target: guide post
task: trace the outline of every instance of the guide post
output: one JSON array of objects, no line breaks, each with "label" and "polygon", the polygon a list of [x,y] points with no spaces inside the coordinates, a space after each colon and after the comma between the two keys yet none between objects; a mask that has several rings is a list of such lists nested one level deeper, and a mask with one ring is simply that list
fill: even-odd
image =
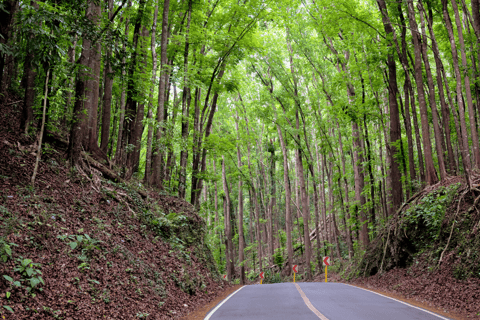
[{"label": "guide post", "polygon": [[325,266],[325,282],[328,282],[327,277],[328,267],[330,264],[330,258],[327,256],[323,258],[323,262]]}]

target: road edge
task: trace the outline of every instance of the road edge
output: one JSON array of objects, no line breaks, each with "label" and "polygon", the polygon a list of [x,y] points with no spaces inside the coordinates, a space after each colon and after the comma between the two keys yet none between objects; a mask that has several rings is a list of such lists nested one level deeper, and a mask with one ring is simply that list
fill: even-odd
[{"label": "road edge", "polygon": [[243,288],[246,286],[244,285],[231,294],[220,303],[212,310],[210,311],[204,319],[205,320],[209,320],[210,318],[215,312],[217,310],[227,301],[234,295]]},{"label": "road edge", "polygon": [[342,283],[345,285],[363,290],[370,292],[395,301],[403,304],[408,306],[425,312],[444,320],[452,320],[451,318],[447,318],[431,311],[413,305],[407,302],[391,297],[359,286],[351,285],[346,283]]}]

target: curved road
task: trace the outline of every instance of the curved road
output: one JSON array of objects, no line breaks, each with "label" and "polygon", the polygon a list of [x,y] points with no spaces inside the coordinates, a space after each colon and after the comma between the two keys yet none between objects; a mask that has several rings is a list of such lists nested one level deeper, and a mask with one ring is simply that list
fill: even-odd
[{"label": "curved road", "polygon": [[286,283],[244,286],[231,295],[210,311],[204,320],[251,320],[255,319],[268,320],[294,320],[298,319],[311,320],[412,320],[437,320],[446,318],[428,311],[407,304],[402,302],[370,291],[340,283],[317,283]]}]

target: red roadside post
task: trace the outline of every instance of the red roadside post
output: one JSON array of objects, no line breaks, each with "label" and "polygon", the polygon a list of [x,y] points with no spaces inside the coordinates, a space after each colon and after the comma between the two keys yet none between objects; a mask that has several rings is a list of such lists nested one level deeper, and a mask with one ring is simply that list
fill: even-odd
[{"label": "red roadside post", "polygon": [[295,275],[298,271],[297,270],[298,265],[294,265],[292,269],[293,269],[294,275],[293,281],[295,284]]}]

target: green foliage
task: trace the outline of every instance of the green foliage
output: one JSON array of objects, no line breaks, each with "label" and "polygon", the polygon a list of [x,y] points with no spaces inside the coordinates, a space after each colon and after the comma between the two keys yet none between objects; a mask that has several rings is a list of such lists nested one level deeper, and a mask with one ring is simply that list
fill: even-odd
[{"label": "green foliage", "polygon": [[0,258],[4,263],[8,261],[12,256],[12,247],[15,246],[19,246],[15,244],[8,242],[4,237],[0,237]]},{"label": "green foliage", "polygon": [[280,270],[282,269],[284,261],[283,253],[283,249],[281,248],[276,248],[273,256],[274,264],[277,265]]},{"label": "green foliage", "polygon": [[445,216],[446,209],[450,206],[456,194],[460,184],[456,184],[447,188],[442,186],[427,195],[417,204],[406,210],[403,216],[403,225],[404,229],[414,227],[416,231],[416,236],[413,240],[419,248],[424,244],[431,245],[431,241],[435,241],[438,239],[442,222]]},{"label": "green foliage", "polygon": [[279,283],[283,282],[281,276],[278,272],[275,272],[270,269],[264,272],[264,279],[262,283]]},{"label": "green foliage", "polygon": [[76,249],[81,249],[82,255],[91,256],[95,249],[100,250],[99,245],[102,241],[91,238],[87,233],[82,235],[61,235],[56,237],[63,241],[70,240],[67,244],[69,245],[72,251]]},{"label": "green foliage", "polygon": [[9,306],[3,306],[3,308],[4,308],[9,311],[9,312],[14,313],[13,309]]},{"label": "green foliage", "polygon": [[251,270],[247,273],[246,277],[251,281],[255,281],[259,277],[259,273],[253,270]]},{"label": "green foliage", "polygon": [[[69,241],[67,244],[70,248],[72,252],[76,250],[80,250],[80,254],[76,257],[80,262],[78,268],[81,272],[85,272],[86,270],[90,270],[90,265],[89,261],[94,257],[95,250],[101,250],[99,245],[102,241],[91,238],[87,233],[82,235],[63,235],[57,236],[60,240],[65,241]],[[80,229],[79,232],[83,231],[83,229]]]},{"label": "green foliage", "polygon": [[35,297],[34,290],[42,291],[44,289],[39,287],[40,284],[45,285],[43,278],[41,277],[42,273],[39,269],[41,268],[41,263],[35,263],[30,259],[24,259],[22,256],[16,259],[18,265],[14,268],[14,272],[19,273],[21,277],[19,281],[15,281],[14,279],[7,275],[3,275],[4,279],[10,283],[10,286],[25,288],[27,292],[33,294],[31,295]]}]

